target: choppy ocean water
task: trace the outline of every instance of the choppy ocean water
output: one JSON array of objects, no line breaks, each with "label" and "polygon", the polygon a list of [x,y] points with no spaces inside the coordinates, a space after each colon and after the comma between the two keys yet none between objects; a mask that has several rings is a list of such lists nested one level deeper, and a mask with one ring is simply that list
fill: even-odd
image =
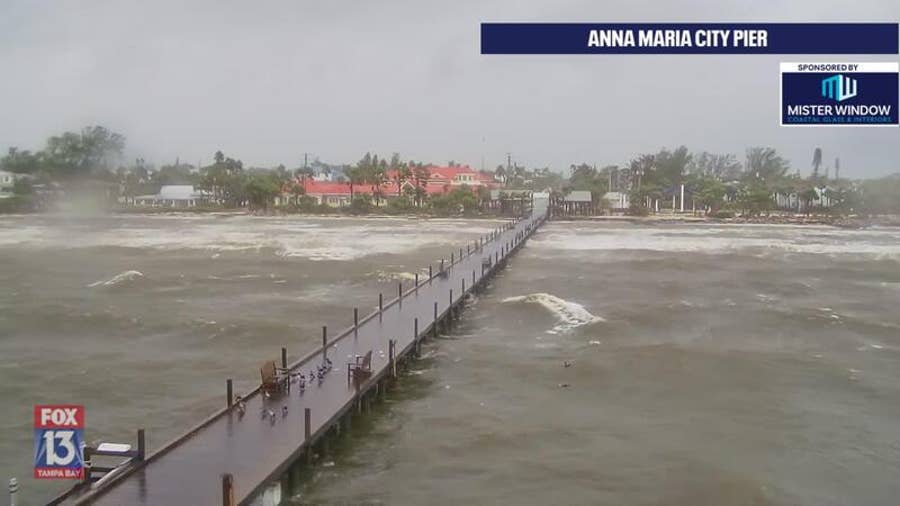
[{"label": "choppy ocean water", "polygon": [[[577,222],[547,224],[472,304],[454,334],[428,344],[426,356],[370,421],[317,468],[295,501],[331,504],[462,504],[886,504],[900,491],[895,479],[900,463],[900,313],[900,231],[889,229],[850,231],[821,227],[680,225],[636,226]],[[237,391],[253,388],[261,360],[275,358],[284,344],[295,357],[316,345],[321,325],[348,326],[355,305],[365,314],[376,304],[378,291],[389,293],[455,248],[489,231],[494,224],[485,221],[268,218],[200,216],[71,218],[32,216],[0,218],[0,393],[14,413],[0,424],[0,476],[19,476],[27,498],[47,498],[57,487],[31,482],[31,404],[63,402],[86,404],[89,440],[128,440],[139,425],[147,428],[151,447],[173,437],[223,402],[225,377],[235,377]]]}]

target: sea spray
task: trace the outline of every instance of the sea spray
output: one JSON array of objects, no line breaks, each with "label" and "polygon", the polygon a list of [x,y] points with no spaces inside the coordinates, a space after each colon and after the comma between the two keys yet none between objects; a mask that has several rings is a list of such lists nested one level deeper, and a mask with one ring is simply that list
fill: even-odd
[{"label": "sea spray", "polygon": [[586,324],[605,321],[604,318],[591,314],[585,307],[577,303],[565,300],[548,293],[534,293],[523,296],[510,297],[503,300],[504,303],[514,302],[531,303],[535,303],[540,305],[554,314],[560,323],[552,328],[553,332],[567,331]]}]

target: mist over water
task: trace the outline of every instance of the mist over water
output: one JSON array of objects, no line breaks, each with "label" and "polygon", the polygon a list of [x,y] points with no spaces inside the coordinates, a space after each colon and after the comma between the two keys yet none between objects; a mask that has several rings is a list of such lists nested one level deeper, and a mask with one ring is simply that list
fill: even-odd
[{"label": "mist over water", "polygon": [[[900,492],[900,366],[900,231],[891,228],[850,231],[824,227],[677,225],[648,226],[553,222],[545,226],[472,303],[454,332],[426,345],[424,356],[369,419],[358,424],[336,452],[316,467],[295,503],[333,504],[889,504]],[[13,413],[0,422],[0,476],[18,476],[26,499],[39,502],[63,485],[32,482],[32,404],[66,402],[87,404],[87,440],[132,441],[136,428],[145,426],[153,449],[224,404],[224,378],[234,377],[238,394],[256,386],[260,361],[276,358],[283,344],[294,358],[316,346],[324,323],[336,333],[351,323],[354,305],[365,315],[377,304],[377,293],[394,294],[398,280],[408,283],[420,269],[493,228],[493,222],[454,220],[261,218],[244,216],[104,217],[76,219],[32,216],[0,218],[0,394]]]}]

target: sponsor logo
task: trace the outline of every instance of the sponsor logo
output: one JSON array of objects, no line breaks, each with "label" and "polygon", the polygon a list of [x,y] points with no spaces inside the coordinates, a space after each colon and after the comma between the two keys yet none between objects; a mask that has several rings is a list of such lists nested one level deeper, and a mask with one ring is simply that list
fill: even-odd
[{"label": "sponsor logo", "polygon": [[780,117],[782,126],[898,126],[898,62],[863,62],[859,63],[781,63],[781,106]]}]

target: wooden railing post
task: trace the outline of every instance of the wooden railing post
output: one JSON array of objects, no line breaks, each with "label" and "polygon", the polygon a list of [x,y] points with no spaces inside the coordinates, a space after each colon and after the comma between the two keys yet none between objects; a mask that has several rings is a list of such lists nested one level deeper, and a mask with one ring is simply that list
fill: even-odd
[{"label": "wooden railing post", "polygon": [[327,357],[327,326],[323,326],[322,329],[322,341],[323,353],[323,357]]},{"label": "wooden railing post", "polygon": [[286,347],[282,347],[281,350],[281,367],[284,369],[288,368],[287,367],[287,351]]},{"label": "wooden railing post", "polygon": [[137,431],[137,451],[136,460],[141,461],[145,460],[146,450],[145,429],[142,428]]},{"label": "wooden railing post", "polygon": [[234,482],[232,474],[226,473],[222,475],[222,506],[236,506],[234,491]]},{"label": "wooden railing post", "polygon": [[226,380],[226,394],[227,398],[226,402],[228,408],[231,408],[233,404],[233,382],[230,378]]}]

